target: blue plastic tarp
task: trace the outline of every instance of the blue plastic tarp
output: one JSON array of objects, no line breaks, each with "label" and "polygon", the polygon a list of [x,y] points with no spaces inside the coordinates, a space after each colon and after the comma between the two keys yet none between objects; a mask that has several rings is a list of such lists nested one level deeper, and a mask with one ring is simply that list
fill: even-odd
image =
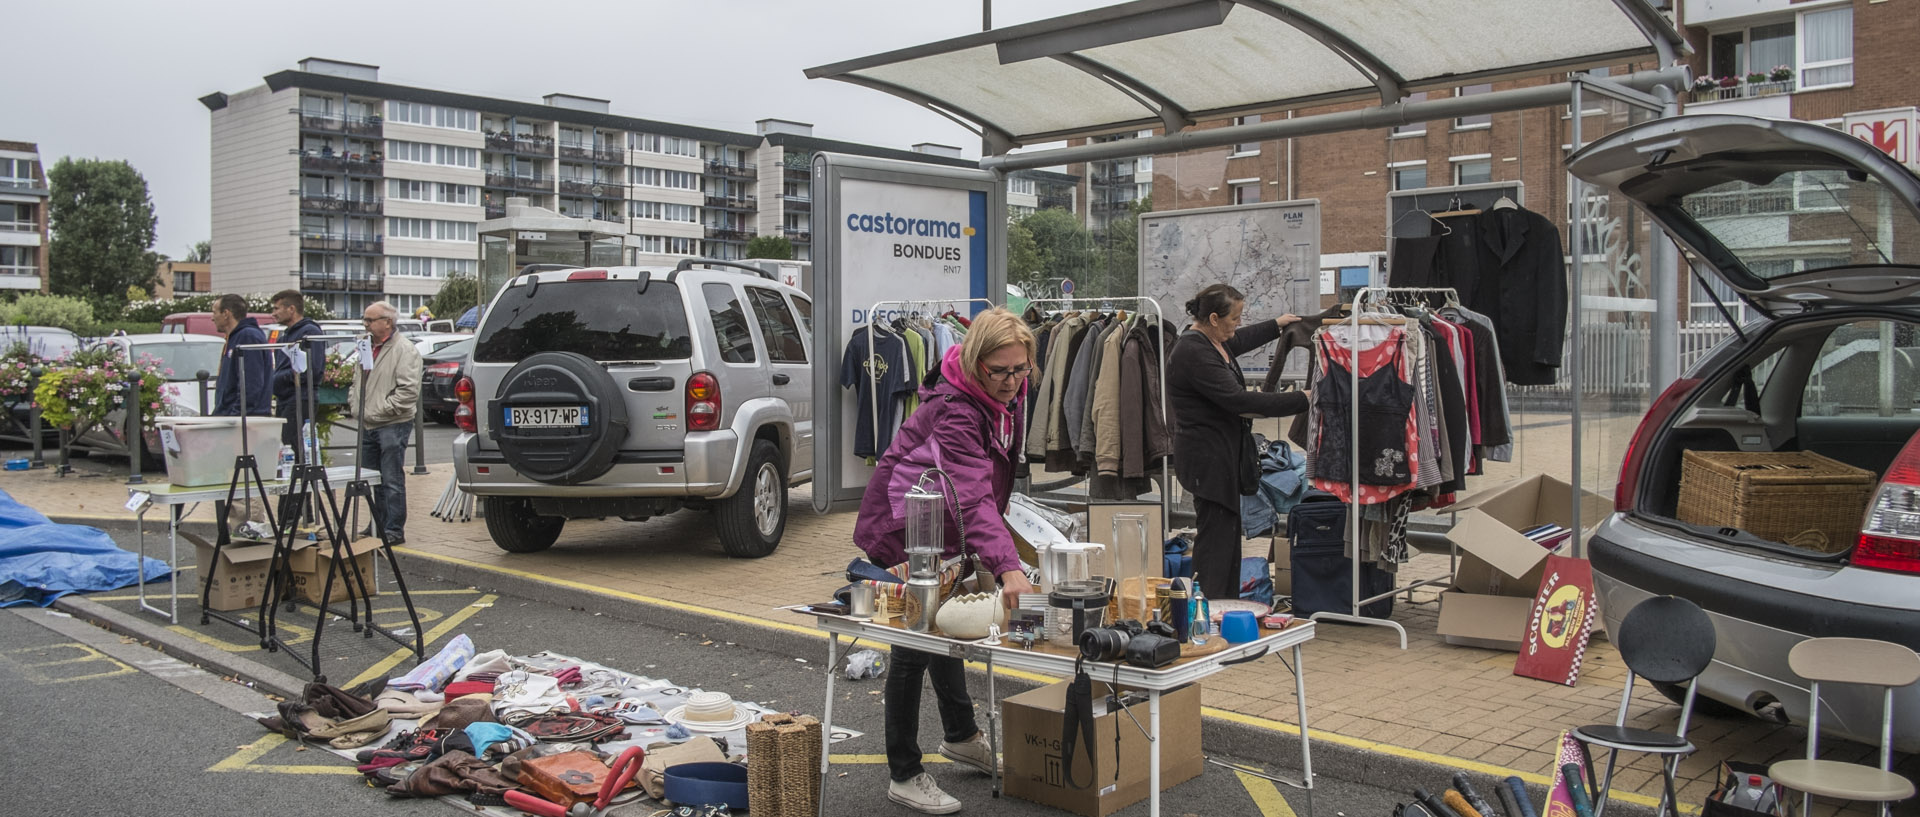
[{"label": "blue plastic tarp", "polygon": [[[105,532],[92,527],[52,523],[46,516],[15,501],[11,496],[0,490],[0,584],[11,582],[31,592],[0,594],[0,608],[28,603],[43,606],[68,593],[112,590],[139,583],[138,555],[119,548]],[[170,572],[164,560],[149,558],[145,560],[146,581],[164,578]]]}]

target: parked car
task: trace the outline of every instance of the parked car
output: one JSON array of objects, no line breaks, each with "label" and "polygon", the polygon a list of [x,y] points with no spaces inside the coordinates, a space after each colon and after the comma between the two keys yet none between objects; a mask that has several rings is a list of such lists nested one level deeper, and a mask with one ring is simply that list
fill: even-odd
[{"label": "parked car", "polygon": [[[97,340],[89,348],[111,347],[117,349],[124,359],[137,360],[144,356],[155,357],[164,371],[171,370],[161,388],[170,415],[191,416],[200,414],[199,371],[209,372],[204,391],[207,406],[211,407],[215,402],[216,380],[224,340],[216,336],[162,333],[111,336]],[[73,442],[74,450],[125,456],[128,447],[104,428],[89,431]],[[158,432],[150,431],[144,434],[142,469],[160,466]],[[125,411],[117,410],[108,414],[108,428],[125,428]],[[260,377],[268,377],[271,373],[261,373]]]},{"label": "parked car", "polygon": [[[209,335],[217,337],[225,337],[214,327],[213,312],[195,312],[193,313],[174,313],[163,318],[161,333],[166,334],[178,334]],[[248,313],[262,328],[275,324],[275,318],[269,313]]]},{"label": "parked car", "polygon": [[429,421],[445,425],[453,425],[459,404],[456,394],[456,384],[467,375],[466,367],[474,345],[474,336],[466,335],[462,339],[423,356],[423,376],[420,407]]},{"label": "parked car", "polygon": [[[1920,177],[1872,146],[1838,130],[1807,123],[1725,115],[1698,115],[1649,122],[1606,136],[1568,159],[1574,175],[1635,201],[1694,257],[1695,269],[1718,278],[1728,292],[1760,316],[1710,352],[1654,401],[1629,445],[1616,490],[1615,513],[1599,526],[1589,546],[1601,607],[1611,629],[1641,600],[1666,593],[1693,600],[1709,612],[1719,637],[1715,660],[1698,681],[1700,694],[1729,707],[1807,722],[1808,692],[1786,663],[1789,649],[1806,638],[1836,636],[1882,639],[1920,650],[1920,521],[1913,513],[1920,453],[1901,447],[1920,430]],[[1866,530],[1836,542],[1793,536],[1781,543],[1729,526],[1689,524],[1678,519],[1677,488],[1685,451],[1812,451],[1883,476]],[[1835,685],[1825,690],[1822,729],[1871,744],[1878,742],[1882,699],[1861,687]],[[1904,751],[1920,750],[1920,687],[1896,692],[1896,744]]]},{"label": "parked car", "polygon": [[30,351],[42,358],[50,359],[63,356],[82,346],[81,339],[73,332],[64,328],[49,326],[0,325],[0,351],[12,348],[17,344],[25,343]]},{"label": "parked car", "polygon": [[473,335],[464,333],[438,332],[422,332],[410,334],[403,333],[410,340],[414,342],[417,350],[424,357],[452,345],[472,339]]},{"label": "parked car", "polygon": [[567,519],[615,516],[636,522],[687,507],[712,510],[724,549],[733,557],[763,557],[777,549],[785,527],[788,487],[810,478],[813,440],[810,341],[801,328],[812,312],[807,296],[754,266],[690,258],[674,268],[563,268],[524,273],[500,289],[479,328],[467,377],[459,381],[456,420],[464,432],[454,442],[455,474],[461,488],[481,498],[490,535],[498,546],[510,552],[535,552],[553,546]]}]

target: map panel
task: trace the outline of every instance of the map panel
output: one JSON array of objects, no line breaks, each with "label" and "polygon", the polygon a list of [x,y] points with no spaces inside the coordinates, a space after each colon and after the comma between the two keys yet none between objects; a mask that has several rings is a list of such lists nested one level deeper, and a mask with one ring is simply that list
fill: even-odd
[{"label": "map panel", "polygon": [[[1286,313],[1311,314],[1319,312],[1320,213],[1317,199],[1156,213],[1140,215],[1140,293],[1155,298],[1171,322],[1182,328],[1191,322],[1184,312],[1184,304],[1207,285],[1229,283],[1247,297],[1242,323],[1269,320]],[[1242,356],[1239,362],[1251,381],[1265,376],[1272,353],[1270,345]]]}]

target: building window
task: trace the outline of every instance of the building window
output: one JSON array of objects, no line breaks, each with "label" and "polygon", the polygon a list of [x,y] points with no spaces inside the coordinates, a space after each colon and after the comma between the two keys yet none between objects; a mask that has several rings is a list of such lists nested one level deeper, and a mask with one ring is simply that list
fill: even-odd
[{"label": "building window", "polygon": [[1407,190],[1428,187],[1427,172],[1424,162],[1419,162],[1391,169],[1393,190]]},{"label": "building window", "polygon": [[[1709,68],[1714,77],[1743,77],[1752,72],[1765,72],[1776,66],[1792,66],[1795,61],[1795,23],[1790,21],[1757,26],[1714,35],[1710,42]],[[1848,9],[1848,27],[1847,38],[1850,52],[1850,9]]]},{"label": "building window", "polygon": [[[1260,142],[1237,143],[1232,151],[1234,156],[1257,155],[1260,151]],[[1260,115],[1249,115],[1234,118],[1233,122],[1234,126],[1256,124],[1261,121]]]},{"label": "building window", "polygon": [[33,247],[0,245],[0,275],[38,275],[36,254],[37,248]]},{"label": "building window", "polygon": [[1853,9],[1849,6],[1808,12],[1801,15],[1803,38],[1800,57],[1801,88],[1833,86],[1851,84],[1853,76]]},{"label": "building window", "polygon": [[188,271],[174,271],[174,290],[177,295],[181,293],[194,292],[194,277],[192,272]]},{"label": "building window", "polygon": [[387,237],[444,241],[471,242],[477,239],[477,224],[468,222],[413,218],[389,217],[387,221]]},{"label": "building window", "polygon": [[471,168],[479,168],[479,153],[478,149],[395,140],[387,140],[387,158],[396,161]]},{"label": "building window", "polygon": [[456,108],[395,100],[387,102],[387,118],[392,121],[425,126],[472,131],[478,130],[478,112]]},{"label": "building window", "polygon": [[643,133],[630,133],[629,138],[629,145],[632,149],[652,153],[693,157],[698,156],[698,142],[691,139]]},{"label": "building window", "polygon": [[[1604,104],[1608,99],[1596,93],[1583,93],[1583,114],[1589,116],[1599,115],[1605,113]],[[1610,67],[1597,67],[1580,72],[1570,74],[1570,78],[1577,76],[1588,78],[1604,79],[1610,76]],[[1571,104],[1566,109],[1571,114]]]},{"label": "building window", "polygon": [[1260,202],[1260,183],[1255,180],[1250,182],[1238,183],[1230,183],[1231,197],[1231,203],[1235,205],[1253,204]]},{"label": "building window", "polygon": [[30,159],[20,159],[0,158],[0,184],[18,187],[33,187],[37,182],[39,161]]},{"label": "building window", "polygon": [[409,256],[386,256],[387,274],[396,276],[438,278],[445,278],[454,273],[476,274],[477,269],[477,261],[470,259],[456,259]]},{"label": "building window", "polygon": [[1008,179],[1008,193],[1018,195],[1036,195],[1036,190],[1035,180],[1027,177],[1013,177]]},{"label": "building window", "polygon": [[634,167],[629,169],[630,173],[629,179],[632,184],[646,186],[691,190],[698,190],[698,176],[691,172],[645,167]]},{"label": "building window", "polygon": [[[1458,118],[1454,120],[1454,129],[1466,129],[1490,127],[1492,122],[1492,114],[1482,114]],[[1491,83],[1455,87],[1455,97],[1463,97],[1488,93],[1492,91]]]},{"label": "building window", "polygon": [[1459,185],[1479,184],[1491,182],[1492,178],[1491,168],[1492,164],[1490,158],[1455,160],[1453,164],[1454,176],[1454,184]]},{"label": "building window", "polygon": [[[1391,135],[1395,137],[1405,137],[1423,135],[1427,132],[1426,122],[1415,122],[1393,128]],[[1409,104],[1426,101],[1428,93],[1423,91],[1408,94],[1404,102]]]}]

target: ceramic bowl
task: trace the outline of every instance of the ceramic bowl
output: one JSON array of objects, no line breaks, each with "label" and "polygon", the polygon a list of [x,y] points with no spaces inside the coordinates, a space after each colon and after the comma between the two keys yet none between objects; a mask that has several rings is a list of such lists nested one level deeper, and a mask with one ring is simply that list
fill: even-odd
[{"label": "ceramic bowl", "polygon": [[1005,612],[999,592],[991,593],[980,593],[959,595],[943,603],[936,613],[935,624],[938,630],[949,637],[961,639],[978,639],[987,637],[989,626],[999,626],[1005,630]]}]

